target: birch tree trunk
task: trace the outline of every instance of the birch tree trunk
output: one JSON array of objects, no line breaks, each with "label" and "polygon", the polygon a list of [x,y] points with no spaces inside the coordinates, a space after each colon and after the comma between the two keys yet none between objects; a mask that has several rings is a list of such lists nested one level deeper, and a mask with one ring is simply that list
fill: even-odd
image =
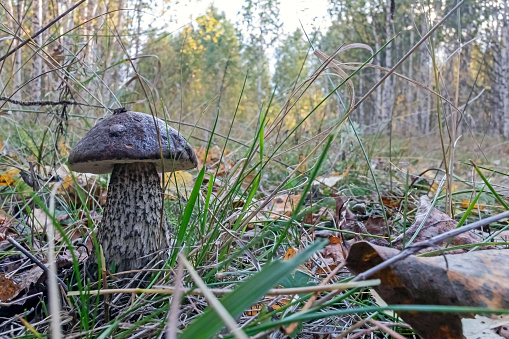
[{"label": "birch tree trunk", "polygon": [[[372,123],[376,123],[376,122],[380,121],[381,117],[382,95],[382,90],[381,86],[378,86],[375,93],[374,110],[374,118],[372,119]],[[379,51],[381,47],[378,35],[376,28],[374,24],[372,24],[372,28],[375,41],[375,51]],[[376,68],[374,72],[376,81],[378,81],[381,77],[381,70]],[[381,58],[379,52],[374,58],[376,65],[381,65]],[[374,17],[373,13],[372,15],[373,19]]]},{"label": "birch tree trunk", "polygon": [[[17,92],[13,95],[13,99],[18,100],[22,100],[21,90],[19,90],[22,83],[22,70],[21,72],[22,61],[21,54],[22,50],[20,49],[15,53],[14,66],[14,91]],[[23,16],[24,0],[17,0],[17,19],[20,24],[23,20]],[[19,37],[23,36],[23,31],[17,25],[14,29],[14,31]],[[20,42],[17,38],[15,46],[19,46]]]},{"label": "birch tree trunk", "polygon": [[[394,107],[395,89],[395,78],[391,76],[385,80],[382,92],[382,108],[381,113],[382,123],[388,123],[391,118]],[[386,41],[390,40],[392,33],[391,26],[390,1],[388,1],[388,6],[386,9],[386,20],[385,25]],[[385,68],[391,68],[392,62],[392,52],[394,48],[394,41],[385,48]]]},{"label": "birch tree trunk", "polygon": [[[32,65],[31,78],[33,79],[31,83],[31,91],[32,99],[36,100],[40,100],[41,96],[41,85],[42,83],[40,75],[42,74],[42,58],[38,55],[34,55],[32,61]],[[35,32],[39,31],[42,27],[42,14],[43,4],[42,0],[33,0],[33,15],[32,19],[33,25],[33,31]],[[43,43],[43,38],[42,34],[34,39],[37,48],[41,47]],[[37,107],[34,109],[37,110]]]},{"label": "birch tree trunk", "polygon": [[504,16],[505,20],[501,31],[502,33],[501,39],[502,43],[501,57],[502,61],[501,63],[502,67],[501,71],[502,79],[502,84],[501,88],[502,90],[503,106],[504,128],[504,137],[509,137],[509,0],[504,0]]},{"label": "birch tree trunk", "polygon": [[[414,87],[407,83],[406,88],[405,95],[407,112],[406,122],[406,135],[410,135],[414,131],[418,131],[418,116],[412,107],[412,103],[414,102]],[[408,59],[408,69],[407,76],[411,79],[413,79],[413,59],[414,55],[412,54]],[[410,47],[413,47],[415,42],[415,32],[413,28],[410,32]]]},{"label": "birch tree trunk", "polygon": [[[431,104],[429,92],[421,89],[418,93],[419,93],[418,97],[420,105],[419,106],[419,113],[421,117],[421,131],[426,134],[430,132],[430,112]],[[422,84],[429,87],[430,83],[430,74],[429,55],[426,44],[423,44],[420,48],[420,79],[419,79]],[[421,29],[421,34],[424,35],[428,30],[426,19],[427,18],[423,18]]]}]

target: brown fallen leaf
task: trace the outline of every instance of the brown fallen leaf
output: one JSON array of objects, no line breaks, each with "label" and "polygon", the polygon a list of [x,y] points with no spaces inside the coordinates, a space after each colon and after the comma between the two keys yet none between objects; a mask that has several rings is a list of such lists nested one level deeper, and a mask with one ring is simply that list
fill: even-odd
[{"label": "brown fallen leaf", "polygon": [[44,273],[43,269],[36,265],[34,265],[31,269],[22,273],[17,279],[19,283],[20,290],[27,290],[33,285],[37,283],[41,278]]},{"label": "brown fallen leaf", "polygon": [[[420,230],[413,242],[414,243],[420,242],[454,229],[457,227],[457,221],[453,220],[446,214],[431,206],[431,202],[427,196],[422,196],[420,199],[420,205],[416,214],[415,222],[413,224],[406,232],[406,241],[410,240],[417,231]],[[471,232],[467,232],[457,236],[450,241],[450,246],[455,246],[469,244],[476,244],[484,241],[481,237]],[[404,237],[400,236],[392,244],[398,249],[402,249],[403,245],[402,241]],[[448,251],[449,254],[460,253],[464,253],[470,250],[471,248]],[[418,253],[424,253],[436,250],[438,248],[426,248]],[[423,221],[430,209],[432,209],[424,223],[421,227]],[[445,241],[439,248],[443,248],[448,244]],[[483,248],[494,248],[492,247],[484,246]]]},{"label": "brown fallen leaf", "polygon": [[282,194],[284,195],[277,196],[267,205],[267,209],[274,213],[271,217],[276,219],[280,217],[280,215],[284,215],[289,216],[292,214],[293,210],[297,205],[302,195],[294,195]]},{"label": "brown fallen leaf", "polygon": [[360,232],[357,227],[356,216],[352,213],[348,207],[348,203],[347,205],[340,196],[333,196],[335,200],[336,204],[336,210],[335,217],[336,225],[338,225],[338,229],[345,230],[356,232]]},{"label": "brown fallen leaf", "polygon": [[491,317],[476,315],[474,319],[462,319],[463,330],[463,334],[466,339],[484,339],[505,338],[509,338],[506,332],[509,325],[509,319],[507,315],[505,316],[503,315]]},{"label": "brown fallen leaf", "polygon": [[1,274],[0,277],[0,302],[7,302],[11,300],[18,295],[21,289],[19,285],[15,283],[12,279],[8,278],[3,274]]},{"label": "brown fallen leaf", "polygon": [[[483,307],[491,309],[509,309],[509,299],[505,296],[509,295],[509,252],[497,250],[486,250],[475,252],[435,257],[421,257],[411,256],[392,265],[374,274],[369,278],[380,279],[382,284],[374,288],[388,304],[469,306]],[[402,319],[412,326],[417,333],[423,338],[463,338],[461,318],[475,316],[471,314],[437,313],[433,312],[398,312]],[[355,274],[359,274],[369,269],[399,253],[396,249],[378,246],[365,242],[358,242],[351,247],[347,259],[347,268]]]},{"label": "brown fallen leaf", "polygon": [[[208,149],[202,148],[195,149],[198,161],[198,168],[200,168],[205,164],[206,168],[210,170],[218,170],[217,175],[219,177],[223,177],[229,174],[235,165],[235,163],[232,159],[231,155],[231,151],[226,149],[223,153],[223,149],[217,146],[213,146]],[[205,155],[208,157],[205,159]]]},{"label": "brown fallen leaf", "polygon": [[329,244],[325,246],[321,253],[323,258],[325,262],[329,268],[334,269],[339,263],[343,262],[347,254],[346,250],[343,245],[340,237],[333,236],[329,236]]},{"label": "brown fallen leaf", "polygon": [[293,248],[290,247],[286,252],[283,258],[283,260],[288,260],[292,258],[297,252],[297,249]]}]

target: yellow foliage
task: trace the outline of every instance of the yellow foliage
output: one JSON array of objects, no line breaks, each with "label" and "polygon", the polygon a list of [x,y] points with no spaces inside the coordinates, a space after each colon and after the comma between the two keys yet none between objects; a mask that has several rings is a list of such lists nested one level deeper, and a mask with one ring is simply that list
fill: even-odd
[{"label": "yellow foliage", "polygon": [[14,182],[13,178],[17,176],[18,175],[20,171],[18,169],[14,169],[0,175],[0,186],[9,186],[13,184]]},{"label": "yellow foliage", "polygon": [[[471,202],[469,200],[465,199],[463,199],[461,203],[461,207],[465,209],[466,209],[470,206]],[[481,205],[474,204],[474,209],[484,210],[485,206]]]},{"label": "yellow foliage", "polygon": [[191,174],[189,172],[183,171],[177,171],[175,172],[171,172],[165,173],[165,183],[168,183],[169,188],[170,187],[180,187],[189,186],[188,183],[192,182],[193,178]]},{"label": "yellow foliage", "polygon": [[64,157],[68,156],[70,152],[70,148],[66,145],[64,140],[62,139],[61,139],[58,144],[59,148],[60,155],[63,157]]}]

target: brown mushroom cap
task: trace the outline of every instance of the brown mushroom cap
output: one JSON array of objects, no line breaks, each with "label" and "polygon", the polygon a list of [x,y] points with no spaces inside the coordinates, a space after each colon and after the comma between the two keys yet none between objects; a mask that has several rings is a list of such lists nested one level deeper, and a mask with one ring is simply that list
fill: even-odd
[{"label": "brown mushroom cap", "polygon": [[100,174],[111,173],[114,165],[120,163],[153,162],[158,172],[168,172],[191,169],[197,167],[197,158],[193,149],[179,132],[166,124],[162,119],[155,118],[161,139],[163,161],[161,161],[161,152],[153,117],[147,114],[136,112],[128,111],[107,117],[91,129],[85,136],[72,150],[68,159],[72,171]]}]

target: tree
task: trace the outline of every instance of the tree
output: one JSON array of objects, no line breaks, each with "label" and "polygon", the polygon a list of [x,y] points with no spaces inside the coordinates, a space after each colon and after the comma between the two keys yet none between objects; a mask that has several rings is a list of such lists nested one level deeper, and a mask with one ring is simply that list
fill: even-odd
[{"label": "tree", "polygon": [[259,111],[262,105],[262,99],[265,94],[264,88],[268,87],[268,72],[265,51],[274,45],[278,38],[281,30],[281,24],[279,18],[279,0],[246,0],[243,10],[244,24],[247,31],[248,32],[244,42],[245,43],[244,58],[251,67],[252,73],[256,80],[256,100]]}]

